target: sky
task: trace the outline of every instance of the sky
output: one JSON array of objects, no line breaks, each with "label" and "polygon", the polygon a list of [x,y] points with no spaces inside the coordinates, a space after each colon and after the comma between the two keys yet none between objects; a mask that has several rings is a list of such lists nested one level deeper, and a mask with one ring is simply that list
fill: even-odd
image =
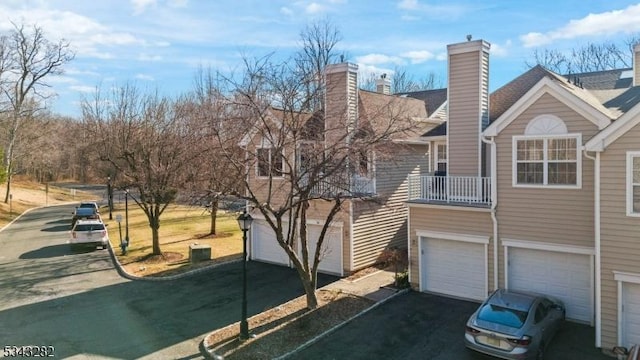
[{"label": "sky", "polygon": [[76,57],[64,67],[64,74],[48,78],[49,91],[57,95],[48,102],[53,113],[79,118],[81,100],[90,98],[97,88],[116,88],[129,82],[173,97],[191,90],[199,68],[226,73],[242,70],[242,57],[257,58],[271,54],[278,59],[286,59],[299,49],[300,32],[311,23],[329,20],[343,36],[336,49],[347,54],[347,61],[358,64],[361,77],[384,73],[393,76],[393,68],[400,67],[417,80],[433,72],[442,85],[446,86],[446,45],[466,41],[466,35],[491,42],[490,90],[495,90],[526,70],[534,49],[551,49],[565,51],[584,44],[611,41],[621,44],[632,35],[640,33],[640,3],[622,0],[437,0],[152,0],[1,0],[0,5],[0,34],[10,31],[13,23],[40,26],[49,40],[67,39]]}]

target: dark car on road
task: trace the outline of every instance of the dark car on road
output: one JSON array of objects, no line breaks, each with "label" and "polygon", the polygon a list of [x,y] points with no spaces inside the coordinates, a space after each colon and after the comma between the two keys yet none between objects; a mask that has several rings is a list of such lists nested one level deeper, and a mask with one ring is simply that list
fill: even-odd
[{"label": "dark car on road", "polygon": [[91,207],[77,207],[74,212],[71,223],[71,228],[75,225],[78,220],[99,220],[100,218],[99,214],[96,209],[97,208]]},{"label": "dark car on road", "polygon": [[565,308],[562,302],[547,296],[536,294],[502,289],[498,289],[487,298],[471,316],[467,322],[465,332],[465,345],[473,350],[503,359],[543,359],[545,349],[565,319]]}]

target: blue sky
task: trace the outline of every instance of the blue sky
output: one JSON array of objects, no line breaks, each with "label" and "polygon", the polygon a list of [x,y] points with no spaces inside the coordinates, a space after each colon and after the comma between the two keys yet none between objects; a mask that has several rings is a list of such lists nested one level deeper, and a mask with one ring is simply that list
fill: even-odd
[{"label": "blue sky", "polygon": [[189,90],[199,66],[226,72],[241,68],[242,56],[259,57],[273,52],[284,59],[296,50],[300,31],[314,21],[328,19],[338,28],[343,37],[338,49],[347,53],[349,61],[359,64],[362,75],[387,72],[399,65],[416,78],[435,72],[446,86],[446,44],[464,41],[467,33],[491,43],[490,88],[494,90],[526,70],[525,62],[536,48],[566,50],[586,43],[608,41],[621,42],[640,31],[640,3],[621,0],[542,0],[530,1],[508,0],[444,0],[436,1],[414,0],[379,1],[374,0],[109,0],[1,0],[0,5],[0,33],[12,28],[11,22],[40,25],[50,39],[66,38],[76,52],[76,57],[67,67],[64,75],[49,79],[50,89],[58,95],[51,103],[53,112],[76,117],[80,114],[79,103],[83,96],[90,96],[97,86],[106,88],[130,82],[173,96]]}]

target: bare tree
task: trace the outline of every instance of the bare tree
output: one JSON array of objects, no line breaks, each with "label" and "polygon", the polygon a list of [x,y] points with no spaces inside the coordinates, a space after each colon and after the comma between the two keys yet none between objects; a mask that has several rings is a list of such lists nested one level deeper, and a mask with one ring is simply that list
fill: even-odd
[{"label": "bare tree", "polygon": [[144,94],[133,85],[126,85],[114,91],[109,98],[102,98],[98,90],[92,100],[84,100],[82,106],[84,122],[102,161],[107,161],[116,172],[115,186],[126,189],[130,196],[146,215],[152,232],[152,255],[162,255],[159,239],[160,218],[167,206],[175,201],[178,192],[189,179],[185,178],[186,170],[191,164],[194,144],[199,141],[197,132],[192,129],[186,119],[185,109],[174,102],[155,93]]},{"label": "bare tree", "polygon": [[30,138],[24,134],[28,131],[27,123],[35,118],[36,114],[42,109],[41,101],[45,100],[53,95],[44,90],[50,86],[46,83],[46,77],[62,73],[62,67],[74,58],[74,54],[69,47],[69,43],[63,40],[54,43],[47,39],[42,29],[35,25],[29,30],[23,25],[14,24],[14,28],[8,36],[0,37],[0,83],[2,95],[0,102],[1,110],[9,114],[3,124],[5,153],[4,160],[7,176],[7,185],[4,203],[8,202],[11,189],[11,182],[12,176],[15,172],[14,163],[20,155],[20,142]]},{"label": "bare tree", "polygon": [[[434,89],[443,87],[443,83],[442,81],[435,72],[430,72],[423,77],[416,79],[412,74],[408,73],[407,69],[396,65],[390,75],[391,83],[391,93],[402,93],[411,92]],[[376,91],[376,81],[378,77],[378,74],[372,73],[361,83],[361,88],[367,90],[372,91]]]},{"label": "bare tree", "polygon": [[582,73],[608,70],[632,67],[633,49],[634,45],[640,42],[637,34],[628,38],[622,46],[613,42],[591,43],[572,48],[566,53],[553,49],[535,49],[532,54],[532,60],[524,62],[529,67],[540,65],[550,70],[561,74]]},{"label": "bare tree", "polygon": [[[223,147],[221,156],[245,176],[241,180],[245,191],[235,194],[247,201],[254,212],[259,214],[273,231],[277,242],[287,255],[297,272],[305,290],[308,308],[315,308],[318,304],[315,291],[318,266],[324,255],[323,244],[332,224],[349,201],[370,195],[363,188],[363,172],[368,171],[367,161],[371,161],[374,151],[379,162],[392,152],[394,136],[415,130],[410,116],[406,113],[400,98],[390,97],[374,109],[369,109],[366,119],[355,120],[334,115],[346,112],[338,110],[339,105],[333,104],[331,120],[325,114],[326,110],[312,112],[300,111],[318,94],[307,94],[296,69],[291,69],[287,62],[275,64],[267,58],[254,62],[246,61],[248,65],[241,82],[227,79],[234,89],[233,95],[227,99],[242,116],[225,119],[239,132],[229,133],[244,150],[244,156],[238,157],[236,152]],[[323,218],[322,230],[317,242],[311,243],[306,231],[308,215],[313,207],[325,210],[314,210],[313,219]]]},{"label": "bare tree", "polygon": [[335,25],[327,19],[312,23],[300,32],[299,41],[300,49],[294,57],[297,68],[299,79],[304,86],[301,90],[305,92],[305,97],[309,99],[306,110],[311,111],[322,109],[322,91],[320,91],[322,74],[325,67],[329,64],[338,62],[341,57],[344,58],[345,54],[336,52],[335,47],[342,39],[342,35]]}]

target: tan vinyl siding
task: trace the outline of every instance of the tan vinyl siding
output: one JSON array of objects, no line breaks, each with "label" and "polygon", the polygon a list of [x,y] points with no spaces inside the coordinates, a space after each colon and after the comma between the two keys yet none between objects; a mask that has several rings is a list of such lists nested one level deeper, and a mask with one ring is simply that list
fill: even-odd
[{"label": "tan vinyl siding", "polygon": [[408,203],[409,208],[410,218],[409,240],[410,248],[409,261],[410,283],[414,289],[418,289],[419,285],[419,268],[418,237],[415,232],[419,230],[481,236],[486,236],[490,238],[489,244],[487,245],[489,290],[494,288],[493,281],[493,225],[489,211],[474,211],[471,209],[462,207],[454,210],[441,207],[424,207],[424,205]]},{"label": "tan vinyl siding", "polygon": [[406,146],[398,146],[393,150],[394,160],[388,159],[376,162],[376,187],[377,195],[374,199],[353,201],[353,243],[354,251],[353,262],[353,271],[373,264],[378,261],[381,253],[384,249],[394,246],[404,249],[407,245],[406,241],[407,229],[407,210],[405,204],[408,195],[407,174],[418,174],[427,172],[429,168],[428,145],[408,145]]},{"label": "tan vinyl siding", "polygon": [[482,67],[480,52],[473,51],[466,53],[450,55],[448,99],[448,132],[449,152],[448,167],[450,175],[459,176],[478,176],[479,160],[479,134],[481,105],[481,93],[482,89],[480,72]]},{"label": "tan vinyl siding", "polygon": [[[500,238],[534,241],[565,245],[571,245],[591,247],[595,246],[594,223],[594,162],[582,155],[582,189],[529,188],[517,188],[512,186],[512,137],[523,135],[530,120],[541,114],[552,114],[560,118],[566,125],[569,133],[582,133],[582,145],[598,131],[595,125],[550,95],[545,94],[520,115],[496,138],[497,152],[498,200],[497,213]],[[502,270],[504,266],[503,252],[499,251],[499,265]],[[499,280],[502,287],[504,284],[504,275],[501,270]]]},{"label": "tan vinyl siding", "polygon": [[614,279],[613,271],[619,271],[640,274],[640,222],[640,218],[626,216],[626,157],[627,151],[640,151],[640,126],[637,125],[611,145],[601,155],[601,269],[602,291],[602,348],[609,348],[617,344],[617,303],[617,283]]}]

